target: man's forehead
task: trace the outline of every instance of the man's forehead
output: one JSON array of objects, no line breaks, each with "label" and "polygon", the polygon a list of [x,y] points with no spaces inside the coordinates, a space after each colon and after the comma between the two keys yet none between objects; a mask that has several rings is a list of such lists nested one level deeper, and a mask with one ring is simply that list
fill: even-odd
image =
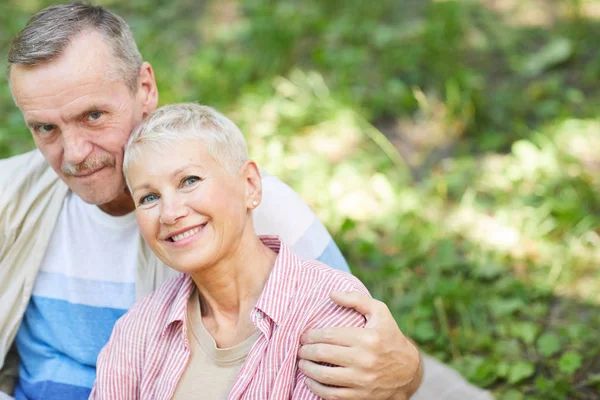
[{"label": "man's forehead", "polygon": [[42,70],[46,72],[64,74],[73,74],[92,73],[101,75],[115,60],[112,51],[103,36],[99,33],[92,31],[85,31],[72,38],[64,48],[59,56],[51,60],[38,62],[33,66],[12,65],[25,70]]},{"label": "man's forehead", "polygon": [[49,75],[42,71],[28,71],[19,76],[20,71],[15,70],[15,75],[11,80],[13,84],[13,94],[16,102],[26,118],[52,117],[53,113],[71,114],[80,112],[91,107],[116,107],[130,95],[129,90],[123,82],[115,81],[108,81],[88,75],[79,75],[59,80],[52,79],[46,80]]},{"label": "man's forehead", "polygon": [[11,87],[18,103],[22,100],[29,101],[35,99],[60,95],[67,92],[74,94],[78,92],[85,92],[89,86],[93,91],[95,85],[108,83],[115,81],[109,77],[109,65],[114,64],[112,53],[100,35],[92,32],[79,35],[65,48],[63,54],[54,60],[33,66],[13,65],[10,74]]},{"label": "man's forehead", "polygon": [[123,90],[117,82],[80,82],[76,81],[68,82],[64,81],[57,84],[50,83],[45,86],[38,89],[25,87],[26,88],[18,87],[13,89],[14,96],[18,106],[26,117],[40,117],[54,113],[71,114],[80,112],[90,108],[97,107],[105,108],[113,104],[118,103],[118,98],[128,94],[127,89]]}]

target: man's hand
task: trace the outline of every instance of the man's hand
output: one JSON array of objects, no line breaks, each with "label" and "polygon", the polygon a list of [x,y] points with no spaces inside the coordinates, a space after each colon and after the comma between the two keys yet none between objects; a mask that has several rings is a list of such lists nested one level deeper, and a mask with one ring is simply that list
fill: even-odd
[{"label": "man's hand", "polygon": [[[307,377],[306,384],[315,394],[327,400],[358,399],[408,399],[418,388],[422,375],[422,371],[418,349],[403,335],[385,304],[356,292],[332,292],[330,296],[333,301],[341,306],[355,309],[367,318],[366,328],[334,327],[308,331],[301,338],[301,347],[298,353],[300,360],[298,366]],[[333,364],[338,367],[325,366],[317,363]]]}]

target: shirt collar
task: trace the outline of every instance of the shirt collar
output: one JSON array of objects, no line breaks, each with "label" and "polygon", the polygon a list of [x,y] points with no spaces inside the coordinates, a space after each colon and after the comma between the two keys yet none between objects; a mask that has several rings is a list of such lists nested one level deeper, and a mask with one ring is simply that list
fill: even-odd
[{"label": "shirt collar", "polygon": [[289,304],[296,291],[296,287],[299,275],[301,271],[301,259],[284,243],[276,236],[260,236],[261,241],[272,250],[278,254],[273,268],[255,307],[264,313],[278,325],[280,325],[286,315]]},{"label": "shirt collar", "polygon": [[195,285],[190,275],[187,274],[183,274],[172,283],[177,288],[172,295],[165,300],[170,303],[162,332],[163,335],[172,324],[178,322],[182,322],[183,332],[185,337],[187,328],[186,327],[186,310],[188,301],[194,290]]}]

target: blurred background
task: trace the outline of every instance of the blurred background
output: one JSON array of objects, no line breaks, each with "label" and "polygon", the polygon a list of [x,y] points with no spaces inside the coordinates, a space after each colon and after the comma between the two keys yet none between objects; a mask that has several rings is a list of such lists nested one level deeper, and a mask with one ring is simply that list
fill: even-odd
[{"label": "blurred background", "polygon": [[[130,23],[144,58],[154,66],[162,103],[196,101],[216,107],[232,118],[245,132],[253,159],[297,190],[328,226],[352,267],[376,297],[388,303],[402,330],[425,351],[453,366],[475,385],[490,389],[499,399],[600,399],[600,197],[600,123],[597,118],[600,105],[600,0],[473,0],[469,1],[395,0],[281,0],[176,0],[94,1],[118,13]],[[8,157],[34,147],[2,74],[0,78],[0,157]],[[4,68],[9,42],[34,12],[55,2],[43,0],[1,0],[0,51]]]}]

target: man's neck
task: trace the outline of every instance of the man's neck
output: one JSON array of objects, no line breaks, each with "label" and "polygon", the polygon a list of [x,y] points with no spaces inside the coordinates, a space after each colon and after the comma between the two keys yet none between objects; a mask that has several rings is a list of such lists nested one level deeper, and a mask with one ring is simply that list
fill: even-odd
[{"label": "man's neck", "polygon": [[135,205],[129,193],[125,192],[112,201],[98,206],[102,211],[112,216],[122,216],[127,214],[135,210]]}]

